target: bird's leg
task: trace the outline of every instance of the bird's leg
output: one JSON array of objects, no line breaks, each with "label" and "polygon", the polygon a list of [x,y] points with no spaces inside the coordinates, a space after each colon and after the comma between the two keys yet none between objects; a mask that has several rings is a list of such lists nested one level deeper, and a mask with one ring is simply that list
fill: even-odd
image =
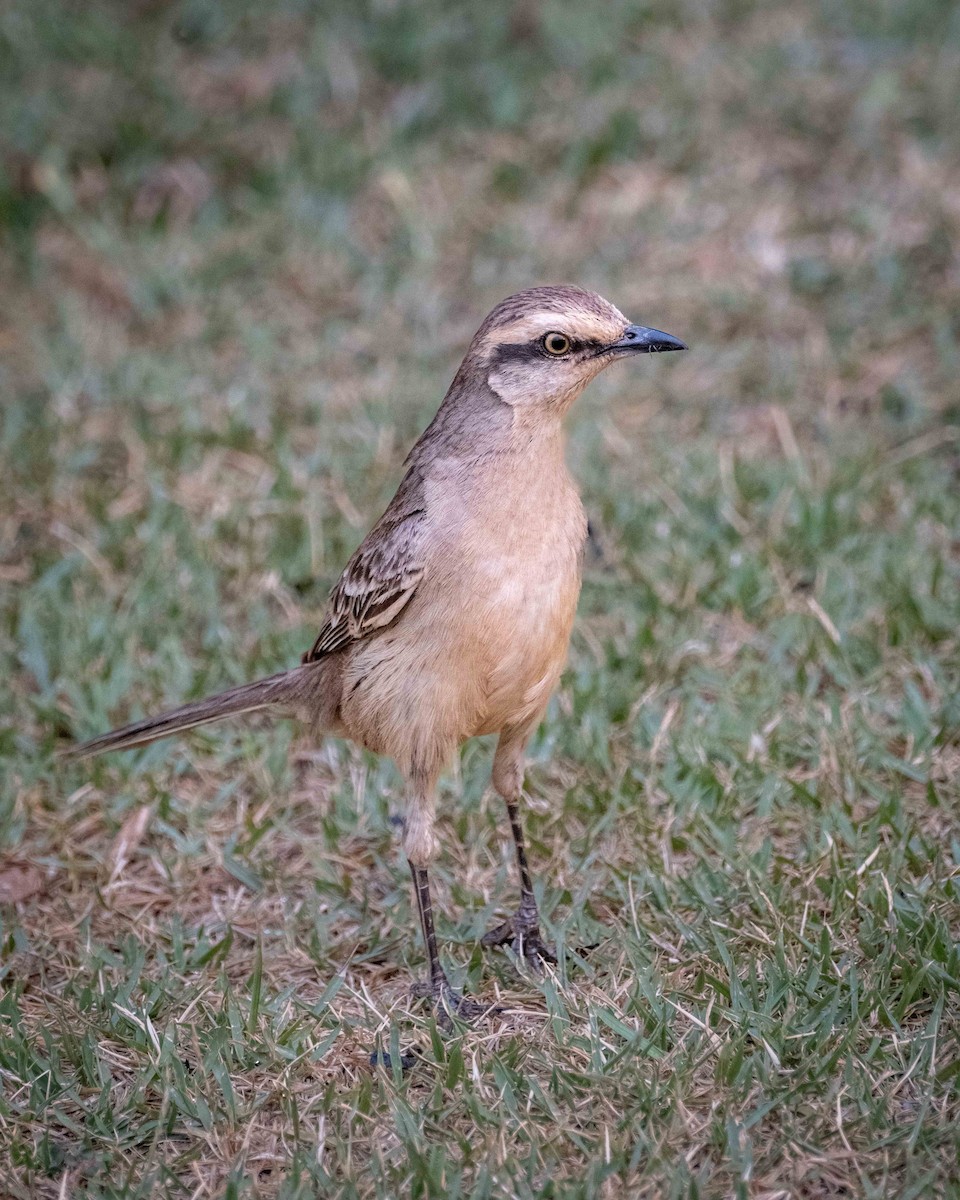
[{"label": "bird's leg", "polygon": [[437,844],[433,829],[434,817],[433,788],[422,787],[416,789],[406,822],[404,849],[410,866],[424,943],[428,959],[429,980],[414,985],[414,996],[431,998],[437,1009],[440,1023],[449,1027],[452,1014],[468,1020],[489,1011],[489,1007],[467,1000],[450,984],[440,962],[434,923],[427,865],[436,854]]},{"label": "bird's leg", "polygon": [[468,1020],[489,1011],[490,1007],[467,999],[451,985],[440,963],[433,916],[427,869],[410,863],[411,870],[423,937],[428,957],[429,980],[414,985],[414,996],[431,998],[437,1009],[439,1021],[449,1027],[451,1014]]},{"label": "bird's leg", "polygon": [[483,947],[492,947],[510,944],[515,953],[537,971],[541,970],[544,963],[553,963],[557,962],[554,950],[542,939],[539,922],[539,913],[532,887],[518,805],[515,801],[506,801],[515,845],[520,877],[520,904],[515,914],[485,934],[481,940]]},{"label": "bird's leg", "polygon": [[519,807],[519,799],[522,793],[522,758],[523,742],[509,740],[502,735],[494,762],[493,779],[495,787],[505,801],[515,846],[520,879],[520,906],[515,914],[485,934],[480,942],[485,948],[510,944],[517,956],[523,959],[536,971],[541,971],[544,963],[557,962],[554,950],[543,941],[540,931],[539,916],[529,869]]}]

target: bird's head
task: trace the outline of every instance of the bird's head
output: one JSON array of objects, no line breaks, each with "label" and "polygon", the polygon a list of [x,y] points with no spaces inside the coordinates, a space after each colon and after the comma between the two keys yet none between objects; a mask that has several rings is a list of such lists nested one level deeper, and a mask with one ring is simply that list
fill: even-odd
[{"label": "bird's head", "polygon": [[660,331],[631,323],[614,306],[595,293],[570,285],[536,287],[508,297],[494,308],[476,334],[466,359],[502,401],[516,408],[538,407],[564,411],[591,379],[613,362],[636,354],[685,349],[683,341]]}]

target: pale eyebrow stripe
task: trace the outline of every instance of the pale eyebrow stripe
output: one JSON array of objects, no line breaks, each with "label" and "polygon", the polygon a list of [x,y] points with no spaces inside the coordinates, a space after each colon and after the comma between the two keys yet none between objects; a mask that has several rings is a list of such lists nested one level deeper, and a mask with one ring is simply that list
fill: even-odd
[{"label": "pale eyebrow stripe", "polygon": [[483,344],[489,347],[504,343],[531,341],[553,330],[562,332],[574,341],[605,341],[615,339],[619,331],[612,330],[609,322],[582,312],[564,315],[560,313],[544,311],[521,318],[495,328],[484,337]]}]

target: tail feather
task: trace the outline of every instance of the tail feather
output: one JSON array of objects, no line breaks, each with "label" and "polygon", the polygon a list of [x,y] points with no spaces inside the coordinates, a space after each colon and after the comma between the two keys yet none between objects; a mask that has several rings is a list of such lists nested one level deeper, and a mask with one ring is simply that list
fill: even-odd
[{"label": "tail feather", "polygon": [[108,751],[142,746],[163,738],[228,717],[266,709],[286,709],[293,715],[300,706],[299,701],[306,700],[319,681],[306,676],[309,668],[301,667],[249,683],[105,733],[64,751],[62,756],[68,759],[81,759]]}]

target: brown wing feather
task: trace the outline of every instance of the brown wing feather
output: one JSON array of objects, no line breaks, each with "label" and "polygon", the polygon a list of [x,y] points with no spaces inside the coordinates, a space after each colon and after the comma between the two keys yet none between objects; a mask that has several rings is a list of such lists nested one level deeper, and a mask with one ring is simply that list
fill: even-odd
[{"label": "brown wing feather", "polygon": [[[392,624],[398,618],[416,591],[427,567],[428,523],[426,496],[426,480],[432,461],[477,454],[476,426],[479,420],[488,432],[510,428],[513,411],[481,380],[467,375],[466,359],[433,421],[410,452],[406,462],[407,472],[389,506],[349,561],[330,596],[322,627],[313,648],[303,657],[304,662],[315,661]],[[470,404],[458,403],[465,387],[470,388]]]},{"label": "brown wing feather", "polygon": [[303,658],[303,663],[315,661],[390,625],[400,614],[413,595],[424,573],[425,508],[403,503],[399,492],[394,502],[364,540],[349,561],[330,596],[324,621],[314,646]]}]

